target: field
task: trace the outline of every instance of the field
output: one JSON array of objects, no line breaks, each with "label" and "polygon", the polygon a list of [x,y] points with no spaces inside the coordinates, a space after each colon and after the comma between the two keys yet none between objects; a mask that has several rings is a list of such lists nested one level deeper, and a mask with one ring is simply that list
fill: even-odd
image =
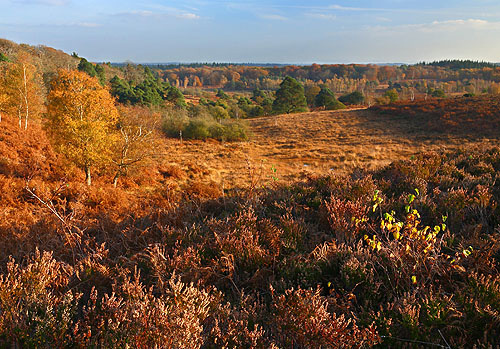
[{"label": "field", "polygon": [[445,129],[429,131],[428,123],[423,122],[421,118],[405,117],[408,113],[404,110],[391,114],[377,110],[360,109],[344,111],[324,111],[257,118],[248,120],[249,127],[253,135],[248,142],[230,143],[222,143],[214,141],[182,141],[170,139],[166,141],[165,160],[183,169],[188,173],[195,169],[204,180],[209,180],[226,188],[245,187],[253,180],[268,181],[273,177],[288,183],[311,175],[332,174],[347,174],[355,168],[361,168],[371,170],[381,168],[396,160],[404,160],[423,152],[452,151],[464,147],[471,148],[498,144],[498,139],[487,129],[479,126],[468,133],[449,132]]}]

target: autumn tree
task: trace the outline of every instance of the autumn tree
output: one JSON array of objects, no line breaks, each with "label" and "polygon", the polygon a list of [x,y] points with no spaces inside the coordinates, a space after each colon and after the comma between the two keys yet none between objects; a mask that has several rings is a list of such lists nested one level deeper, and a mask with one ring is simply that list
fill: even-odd
[{"label": "autumn tree", "polygon": [[277,114],[291,113],[304,112],[308,111],[306,98],[304,94],[304,88],[298,81],[291,77],[287,76],[280,85],[280,87],[276,93],[276,98],[273,104],[273,112]]},{"label": "autumn tree", "polygon": [[130,170],[135,168],[153,158],[157,152],[158,147],[158,143],[155,131],[160,117],[149,110],[151,109],[144,107],[121,107],[119,110],[119,118],[118,127],[120,135],[115,145],[112,161],[115,166],[115,173],[112,184],[116,187],[119,178],[127,174]]},{"label": "autumn tree", "polygon": [[314,106],[315,104],[315,100],[316,96],[320,93],[321,89],[321,87],[315,84],[309,84],[305,86],[305,94],[308,106]]},{"label": "autumn tree", "polygon": [[34,65],[30,63],[29,58],[25,55],[19,55],[17,63],[7,63],[4,67],[4,71],[0,83],[1,88],[2,86],[1,110],[11,115],[17,115],[19,119],[19,127],[27,129],[29,119],[38,117],[44,110],[43,100],[42,83],[40,75]]},{"label": "autumn tree", "polygon": [[60,71],[57,78],[53,81],[51,90],[48,96],[47,129],[53,140],[55,147],[77,166],[84,170],[87,184],[91,186],[91,169],[109,162],[116,142],[116,126],[118,119],[118,113],[113,99],[110,95],[108,89],[102,86],[97,79],[89,76],[85,73],[77,71]]}]

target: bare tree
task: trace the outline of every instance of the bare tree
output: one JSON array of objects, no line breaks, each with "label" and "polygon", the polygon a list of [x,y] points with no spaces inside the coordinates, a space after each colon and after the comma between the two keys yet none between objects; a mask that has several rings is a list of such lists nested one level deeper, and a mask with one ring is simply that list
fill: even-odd
[{"label": "bare tree", "polygon": [[147,108],[135,107],[122,107],[120,110],[120,118],[119,129],[121,137],[112,160],[116,167],[116,171],[113,180],[113,185],[116,187],[120,177],[127,175],[130,169],[139,165],[154,157],[157,153],[157,138],[155,134],[159,118],[159,116],[152,114]]}]

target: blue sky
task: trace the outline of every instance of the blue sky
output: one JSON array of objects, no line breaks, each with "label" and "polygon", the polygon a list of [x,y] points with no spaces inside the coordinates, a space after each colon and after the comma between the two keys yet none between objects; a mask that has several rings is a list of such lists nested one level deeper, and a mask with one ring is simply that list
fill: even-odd
[{"label": "blue sky", "polygon": [[359,0],[312,0],[308,1],[284,0],[252,0],[248,1],[200,0],[169,1],[149,0],[0,0],[0,37],[22,43],[47,45],[69,52],[75,51],[93,61],[180,62],[284,62],[289,63],[414,62],[449,58],[474,59],[500,62],[500,0],[381,0],[377,1]]}]

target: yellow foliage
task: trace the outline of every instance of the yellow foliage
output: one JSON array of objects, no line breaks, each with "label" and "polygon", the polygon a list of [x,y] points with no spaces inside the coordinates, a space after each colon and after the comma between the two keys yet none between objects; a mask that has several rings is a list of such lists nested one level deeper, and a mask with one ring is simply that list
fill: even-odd
[{"label": "yellow foliage", "polygon": [[90,184],[90,168],[108,163],[111,157],[113,146],[117,139],[116,130],[116,124],[118,120],[118,114],[114,100],[109,93],[108,89],[100,85],[98,80],[89,76],[85,73],[76,71],[60,71],[58,76],[53,82],[51,91],[48,96],[47,129],[53,140],[56,149],[65,155],[76,165],[85,170],[88,184]]},{"label": "yellow foliage", "polygon": [[18,63],[9,63],[4,65],[0,81],[0,112],[4,112],[13,116],[15,115],[19,117],[19,126],[25,129],[28,127],[28,120],[37,117],[42,113],[44,108],[43,101],[43,95],[41,78],[35,66],[31,64],[29,58],[22,56],[18,58]]}]

